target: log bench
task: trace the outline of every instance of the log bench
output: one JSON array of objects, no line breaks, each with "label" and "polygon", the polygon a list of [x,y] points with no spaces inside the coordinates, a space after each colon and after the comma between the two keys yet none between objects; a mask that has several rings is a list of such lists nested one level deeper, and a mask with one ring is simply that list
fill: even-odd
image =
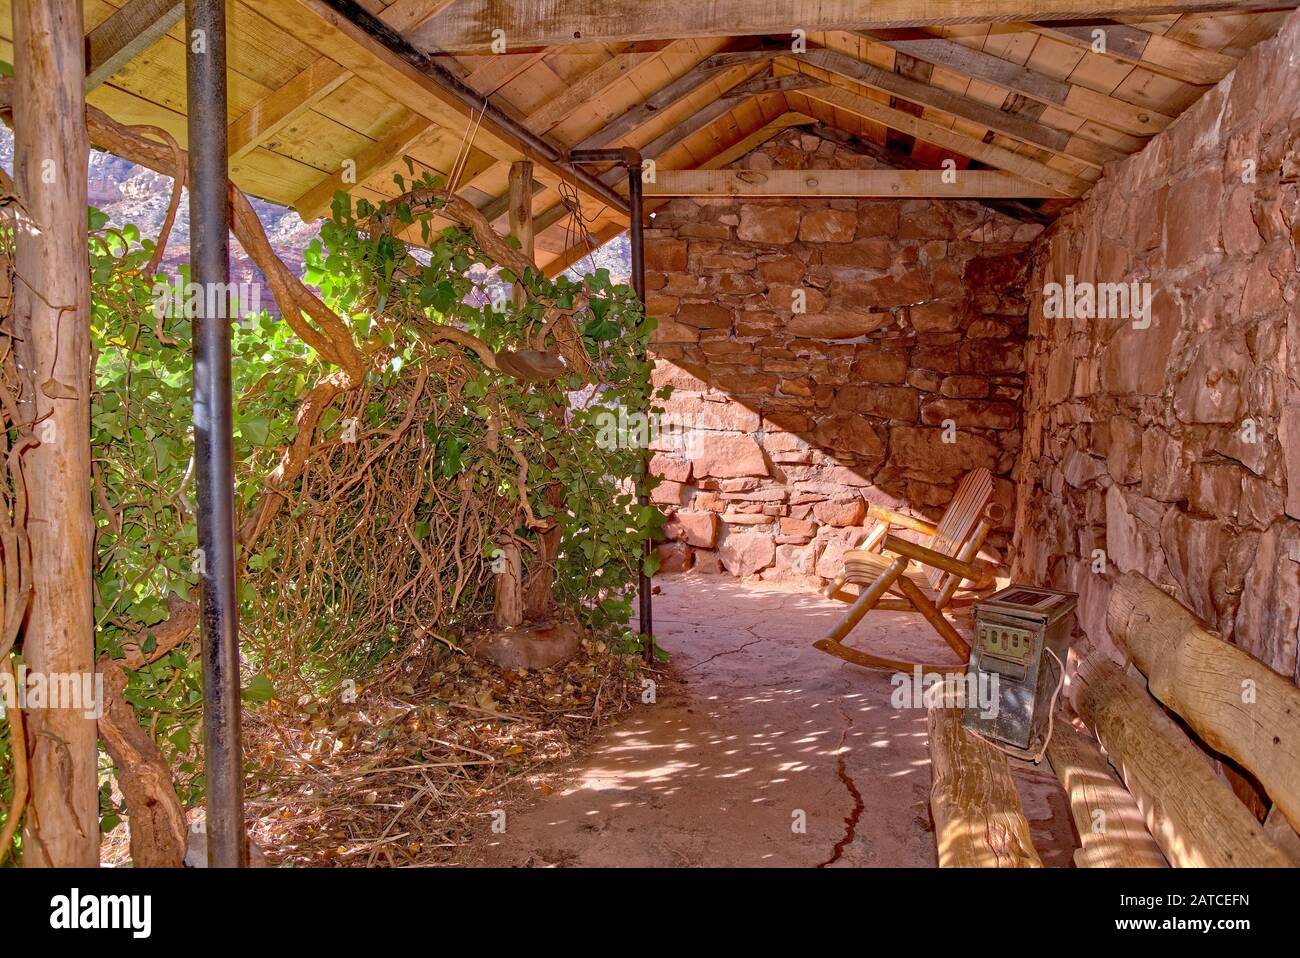
[{"label": "log bench", "polygon": [[[1098,653],[1081,662],[1070,684],[1069,701],[1084,728],[1076,728],[1065,714],[1059,714],[1046,756],[1066,793],[1080,844],[1073,859],[1078,867],[1288,867],[1296,865],[1297,827],[1300,823],[1300,688],[1239,648],[1228,643],[1142,575],[1131,573],[1115,578],[1106,615],[1110,636],[1129,661],[1128,669]],[[958,711],[934,709],[930,714],[930,745],[933,775],[931,806],[941,866],[1006,867],[1039,864],[1003,753],[961,728]],[[1252,773],[1273,803],[1266,825],[1261,823],[1217,771],[1207,747]],[[1203,745],[1189,736],[1171,714],[1193,731]]]}]

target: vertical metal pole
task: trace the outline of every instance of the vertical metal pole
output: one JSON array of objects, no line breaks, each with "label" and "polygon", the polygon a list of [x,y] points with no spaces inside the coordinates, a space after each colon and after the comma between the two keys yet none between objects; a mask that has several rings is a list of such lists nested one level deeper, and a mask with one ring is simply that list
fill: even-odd
[{"label": "vertical metal pole", "polygon": [[201,588],[200,609],[203,673],[205,770],[209,867],[242,867],[246,862],[246,837],[243,812],[238,629],[235,572],[234,501],[232,454],[231,322],[229,284],[229,235],[225,0],[186,0],[189,187],[192,279],[200,293],[193,325],[193,398],[196,499]]},{"label": "vertical metal pole", "polygon": [[[643,191],[641,173],[642,158],[639,152],[632,152],[625,157],[628,176],[630,217],[631,274],[633,288],[644,309],[646,303],[643,222]],[[647,661],[653,661],[655,656],[653,631],[651,582],[643,563],[639,573],[639,616],[641,632],[646,635],[645,657]],[[649,504],[646,482],[650,466],[650,451],[647,447],[643,452],[637,487],[637,503],[643,507]],[[644,544],[644,557],[651,556],[654,544],[648,539]],[[644,352],[640,359],[646,360]]]},{"label": "vertical metal pole", "polygon": [[[614,164],[624,166],[628,177],[632,285],[644,309],[646,303],[643,222],[642,156],[638,150],[630,148],[608,148],[570,151],[568,160],[575,164]],[[638,574],[640,631],[647,636],[645,655],[647,661],[653,661],[655,653],[652,613],[652,585],[642,566]],[[643,454],[637,481],[637,501],[640,506],[650,505],[646,487],[651,455],[648,447]],[[652,554],[653,544],[648,540],[644,545],[644,558]],[[644,351],[640,358],[644,361],[646,357]]]}]

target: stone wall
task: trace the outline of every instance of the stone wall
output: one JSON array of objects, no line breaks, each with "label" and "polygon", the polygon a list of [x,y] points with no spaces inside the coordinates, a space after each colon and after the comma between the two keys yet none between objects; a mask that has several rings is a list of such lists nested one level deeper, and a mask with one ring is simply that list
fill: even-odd
[{"label": "stone wall", "polygon": [[[1296,182],[1300,166],[1300,19],[1294,15],[1278,37],[1255,48],[1231,74],[1134,158],[1112,166],[1087,199],[1062,216],[1036,248],[1033,276],[1023,456],[1018,467],[1017,578],[1081,592],[1081,621],[1091,643],[1114,652],[1105,630],[1106,580],[1099,570],[1139,570],[1272,668],[1298,679],[1296,641],[1300,591],[1300,305],[1297,248],[1300,224]],[[1045,318],[1044,284],[1065,282],[1069,275],[1078,283],[1151,283],[1150,327],[1140,318]]]},{"label": "stone wall", "polygon": [[[652,470],[664,479],[652,497],[669,514],[668,541],[659,547],[664,569],[826,580],[839,572],[839,557],[866,534],[866,503],[876,502],[937,518],[963,472],[982,465],[999,475],[997,497],[1007,508],[1007,525],[990,539],[993,555],[1008,542],[1014,490],[1010,474],[1018,454],[1027,310],[1025,292],[1028,246],[1043,229],[970,202],[753,199],[676,199],[658,211],[646,236],[648,309],[659,321],[654,382],[672,386]],[[736,164],[750,169],[872,168],[877,161],[853,149],[807,133],[790,130]]]}]

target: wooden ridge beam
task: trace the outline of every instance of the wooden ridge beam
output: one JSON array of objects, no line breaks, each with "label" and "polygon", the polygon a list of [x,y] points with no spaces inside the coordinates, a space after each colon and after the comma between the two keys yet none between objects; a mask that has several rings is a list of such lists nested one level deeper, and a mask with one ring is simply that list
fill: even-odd
[{"label": "wooden ridge beam", "polygon": [[1003,172],[983,170],[932,171],[880,170],[670,170],[657,172],[655,180],[644,185],[645,196],[762,196],[891,198],[914,197],[970,198],[1048,198],[1059,195],[1052,189]]},{"label": "wooden ridge beam", "polygon": [[453,131],[475,127],[475,146],[503,161],[531,159],[553,177],[567,181],[593,201],[627,216],[627,201],[598,180],[564,160],[559,150],[517,123],[414,46],[393,29],[351,0],[259,0],[258,11],[272,21],[289,29],[299,39],[428,120]]},{"label": "wooden ridge beam", "polygon": [[1134,136],[1151,136],[1167,127],[1173,119],[1154,110],[1137,106],[1096,91],[1042,74],[1000,57],[977,50],[951,40],[935,37],[897,39],[876,33],[864,33],[865,38],[912,57],[1006,89],[1047,105]]},{"label": "wooden ridge beam", "polygon": [[1051,188],[1061,195],[1075,197],[1083,195],[1092,185],[1088,182],[1006,149],[973,138],[915,116],[910,113],[888,107],[870,98],[856,95],[837,87],[823,86],[786,94],[797,103],[801,96],[841,109],[989,165]]},{"label": "wooden ridge beam", "polygon": [[985,22],[1074,20],[1095,17],[1139,17],[1165,14],[1262,9],[1300,5],[1266,0],[874,0],[868,4],[858,0],[717,0],[704,4],[667,4],[630,0],[522,0],[507,3],[500,0],[461,0],[425,22],[412,36],[416,41],[448,51],[478,51],[490,48],[494,29],[503,30],[512,47],[549,46],[583,43],[614,43],[653,39],[777,34],[787,36],[795,27],[810,33],[844,30],[879,29]]},{"label": "wooden ridge beam", "polygon": [[883,70],[850,56],[827,49],[816,49],[801,55],[780,59],[777,63],[796,65],[803,62],[882,91],[971,122],[1034,147],[1063,155],[1098,169],[1106,162],[1124,158],[1127,154],[1108,145],[1016,115],[981,102],[899,74]]},{"label": "wooden ridge beam", "polygon": [[180,21],[184,13],[184,0],[130,0],[86,35],[86,65],[85,92],[89,93],[121,69],[138,54],[150,46]]}]

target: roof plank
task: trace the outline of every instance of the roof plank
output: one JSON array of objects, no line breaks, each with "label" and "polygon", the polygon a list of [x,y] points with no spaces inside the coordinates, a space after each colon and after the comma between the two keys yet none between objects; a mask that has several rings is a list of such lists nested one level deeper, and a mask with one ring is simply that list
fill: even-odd
[{"label": "roof plank", "polygon": [[973,138],[905,112],[881,105],[875,101],[835,87],[825,86],[788,93],[787,97],[797,104],[799,97],[807,97],[847,111],[990,165],[1052,188],[1063,195],[1080,196],[1090,188],[1090,182],[1066,174],[1009,150]]},{"label": "roof plank", "polygon": [[84,91],[89,92],[104,82],[138,54],[163,36],[183,17],[184,0],[131,0],[90,31],[86,38],[86,54],[87,70]]}]

